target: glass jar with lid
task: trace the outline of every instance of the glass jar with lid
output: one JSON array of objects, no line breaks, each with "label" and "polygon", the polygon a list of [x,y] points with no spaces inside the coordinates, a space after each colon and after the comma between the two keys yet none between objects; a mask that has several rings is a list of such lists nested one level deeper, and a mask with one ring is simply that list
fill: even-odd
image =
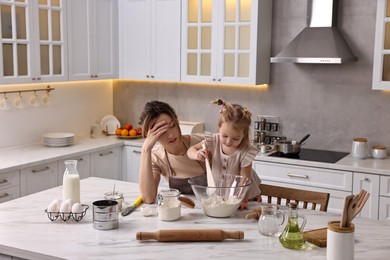
[{"label": "glass jar with lid", "polygon": [[180,191],[176,189],[164,189],[159,192],[158,197],[158,218],[163,221],[173,221],[179,219],[181,216],[181,204],[179,199],[180,193]]}]

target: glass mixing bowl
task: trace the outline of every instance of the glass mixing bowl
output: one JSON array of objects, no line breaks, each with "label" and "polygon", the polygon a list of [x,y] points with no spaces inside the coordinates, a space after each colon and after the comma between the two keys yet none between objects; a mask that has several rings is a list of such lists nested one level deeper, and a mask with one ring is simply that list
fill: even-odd
[{"label": "glass mixing bowl", "polygon": [[252,184],[252,180],[248,178],[239,175],[223,174],[220,179],[215,181],[215,187],[207,187],[207,174],[189,178],[189,183],[197,199],[201,204],[205,215],[212,217],[225,218],[230,217],[236,213],[242,200],[248,191]]}]

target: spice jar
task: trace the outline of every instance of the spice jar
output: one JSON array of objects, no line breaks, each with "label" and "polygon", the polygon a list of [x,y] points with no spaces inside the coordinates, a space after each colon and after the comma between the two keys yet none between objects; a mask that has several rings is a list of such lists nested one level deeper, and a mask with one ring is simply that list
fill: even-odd
[{"label": "spice jar", "polygon": [[181,204],[179,200],[180,192],[176,189],[164,189],[159,192],[158,197],[158,218],[163,221],[173,221],[179,219],[181,216]]}]

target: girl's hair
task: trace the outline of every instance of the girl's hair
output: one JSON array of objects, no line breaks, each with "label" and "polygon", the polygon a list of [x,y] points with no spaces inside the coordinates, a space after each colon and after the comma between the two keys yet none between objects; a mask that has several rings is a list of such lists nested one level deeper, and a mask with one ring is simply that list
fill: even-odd
[{"label": "girl's hair", "polygon": [[232,104],[225,102],[220,99],[211,103],[221,106],[220,117],[218,123],[218,127],[221,127],[222,123],[226,122],[231,124],[235,130],[243,130],[243,134],[244,136],[240,145],[240,147],[247,147],[250,143],[249,136],[249,132],[251,124],[251,118],[252,114],[247,108],[242,106],[238,104]]},{"label": "girl's hair", "polygon": [[[158,101],[151,101],[146,103],[142,112],[140,116],[140,124],[143,124],[143,137],[146,138],[151,123],[153,124],[156,119],[162,114],[166,114],[171,117],[174,121],[176,126],[179,126],[179,122],[175,111],[170,105],[164,102]],[[179,127],[180,134],[181,136],[181,132]]]}]

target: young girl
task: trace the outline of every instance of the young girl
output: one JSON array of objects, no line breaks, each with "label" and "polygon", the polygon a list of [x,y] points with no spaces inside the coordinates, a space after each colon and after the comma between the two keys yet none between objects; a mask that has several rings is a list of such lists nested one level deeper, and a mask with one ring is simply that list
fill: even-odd
[{"label": "young girl", "polygon": [[249,131],[251,124],[251,112],[246,108],[237,104],[230,104],[219,99],[212,103],[221,106],[220,117],[218,124],[219,129],[219,133],[211,134],[206,134],[205,138],[207,150],[202,149],[202,144],[200,143],[190,147],[187,153],[189,158],[203,162],[207,156],[211,153],[211,161],[213,177],[216,181],[221,174],[238,174],[252,179],[253,183],[250,189],[240,205],[240,210],[247,209],[248,199],[255,199],[261,202],[259,185],[261,181],[257,175],[252,169],[252,162],[259,151],[250,144],[249,135]]}]

